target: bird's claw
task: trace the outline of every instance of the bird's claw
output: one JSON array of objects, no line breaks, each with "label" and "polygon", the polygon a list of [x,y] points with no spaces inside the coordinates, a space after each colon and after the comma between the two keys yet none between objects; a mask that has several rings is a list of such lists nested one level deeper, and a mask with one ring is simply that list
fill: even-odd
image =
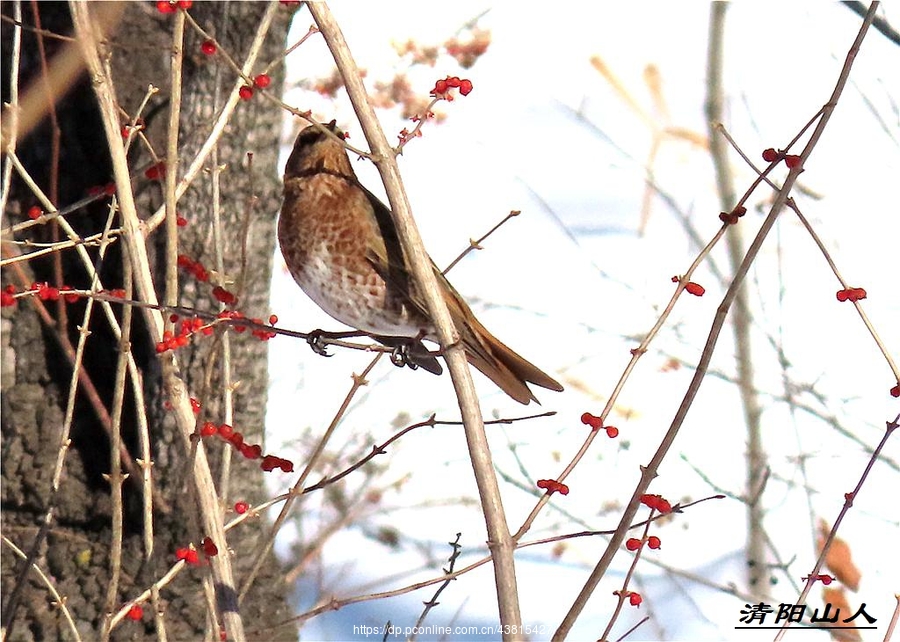
[{"label": "bird's claw", "polygon": [[394,366],[401,367],[408,366],[411,370],[416,370],[419,366],[411,361],[410,361],[409,356],[410,346],[406,343],[402,343],[392,348],[390,355],[390,359]]},{"label": "bird's claw", "polygon": [[324,331],[318,329],[310,332],[307,336],[306,340],[311,349],[318,355],[326,357],[331,357],[335,355],[327,353],[327,345],[323,341]]}]

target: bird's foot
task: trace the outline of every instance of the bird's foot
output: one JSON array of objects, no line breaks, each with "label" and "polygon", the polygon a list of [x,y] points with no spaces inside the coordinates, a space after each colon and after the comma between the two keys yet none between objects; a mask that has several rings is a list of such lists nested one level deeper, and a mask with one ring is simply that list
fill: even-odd
[{"label": "bird's foot", "polygon": [[418,369],[418,365],[410,360],[410,343],[401,343],[395,346],[394,346],[390,354],[390,359],[393,365],[400,367],[408,366],[410,369],[414,370]]},{"label": "bird's foot", "polygon": [[312,350],[318,355],[326,357],[331,357],[335,355],[327,353],[327,344],[322,340],[330,335],[319,328],[308,333],[306,341]]},{"label": "bird's foot", "polygon": [[420,367],[433,374],[438,375],[442,374],[442,368],[435,356],[418,338],[408,337],[396,337],[372,335],[379,342],[392,348],[390,355],[391,362],[398,367],[407,366],[414,370]]}]

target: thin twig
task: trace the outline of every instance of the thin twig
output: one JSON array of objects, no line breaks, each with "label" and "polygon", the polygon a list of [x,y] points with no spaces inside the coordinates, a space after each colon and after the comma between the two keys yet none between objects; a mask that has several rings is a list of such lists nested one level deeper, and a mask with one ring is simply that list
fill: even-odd
[{"label": "thin twig", "polygon": [[[130,337],[131,330],[132,308],[126,306],[123,310],[121,323],[122,331],[119,347],[112,404],[110,474],[106,477],[110,485],[111,506],[110,578],[108,582],[101,637],[104,642],[108,640],[111,632],[111,615],[117,600],[118,588],[121,571],[121,561],[123,537],[123,478],[118,450],[121,446],[121,422],[126,383],[128,356],[131,350]],[[127,259],[123,261],[123,283],[126,294],[130,294],[131,286],[131,266]]]},{"label": "thin twig", "polygon": [[[448,587],[453,578],[448,578],[445,582],[440,585],[431,598],[425,602],[425,607],[413,627],[414,633],[407,638],[407,642],[412,642],[416,639],[417,633],[421,628],[429,612],[440,603],[437,600],[442,592]],[[457,533],[454,541],[447,543],[452,547],[452,552],[449,559],[449,567],[443,571],[448,575],[453,572],[456,562],[460,555],[462,547],[459,542],[462,533]]]},{"label": "thin twig", "polygon": [[441,271],[445,275],[467,255],[474,250],[478,250],[482,249],[482,243],[508,221],[512,218],[521,214],[521,211],[513,210],[503,218],[503,219],[477,240],[470,239],[469,246],[464,250],[445,268]]}]

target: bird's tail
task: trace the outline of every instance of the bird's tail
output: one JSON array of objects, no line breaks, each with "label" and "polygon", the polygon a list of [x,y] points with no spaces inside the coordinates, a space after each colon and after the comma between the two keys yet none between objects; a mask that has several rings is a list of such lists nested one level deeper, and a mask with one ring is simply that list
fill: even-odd
[{"label": "bird's tail", "polygon": [[460,335],[469,363],[490,379],[511,397],[520,403],[527,405],[532,401],[539,402],[527,384],[531,384],[554,391],[563,391],[562,385],[500,341],[479,322],[472,311],[451,286],[450,295],[446,297],[451,316]]}]

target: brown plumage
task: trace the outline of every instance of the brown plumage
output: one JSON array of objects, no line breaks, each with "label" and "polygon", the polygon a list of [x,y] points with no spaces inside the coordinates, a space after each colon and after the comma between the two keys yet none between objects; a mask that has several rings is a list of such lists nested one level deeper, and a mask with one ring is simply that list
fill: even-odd
[{"label": "brown plumage", "polygon": [[[423,336],[435,341],[436,337],[424,300],[416,290],[388,208],[359,183],[345,148],[340,141],[312,125],[299,133],[286,166],[284,178],[284,200],[278,225],[279,244],[286,263],[295,280],[309,297],[331,316],[342,323],[371,334],[384,343],[395,346],[399,337],[413,338],[409,360],[439,374],[442,369],[416,338]],[[560,384],[498,340],[479,322],[461,296],[432,262],[432,266],[469,362],[518,402],[525,404],[537,400],[527,383],[556,391],[564,390]],[[328,128],[340,138],[340,133],[332,123]]]}]

